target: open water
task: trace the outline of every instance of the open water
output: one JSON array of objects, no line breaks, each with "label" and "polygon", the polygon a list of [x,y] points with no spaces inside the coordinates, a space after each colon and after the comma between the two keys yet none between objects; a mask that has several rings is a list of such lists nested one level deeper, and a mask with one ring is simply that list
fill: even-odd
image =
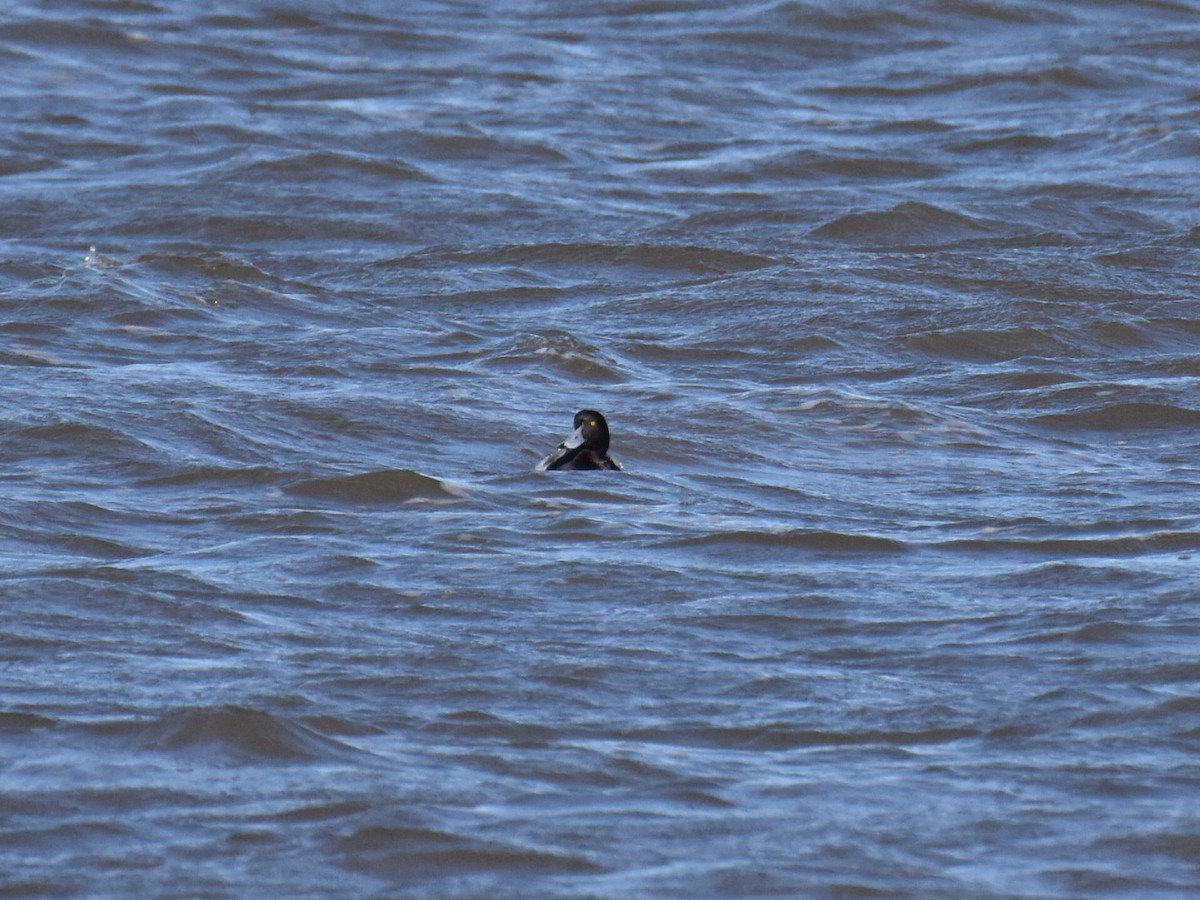
[{"label": "open water", "polygon": [[[0,19],[0,896],[117,898],[1190,897],[1200,893],[1200,9],[1194,2],[573,0],[444,2],[11,0]],[[622,473],[533,473],[583,406],[608,415]]]}]

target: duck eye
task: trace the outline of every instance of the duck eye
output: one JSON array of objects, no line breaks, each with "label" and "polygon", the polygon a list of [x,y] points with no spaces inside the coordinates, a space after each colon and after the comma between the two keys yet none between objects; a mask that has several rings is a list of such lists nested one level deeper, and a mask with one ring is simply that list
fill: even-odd
[{"label": "duck eye", "polygon": [[591,419],[588,424],[592,427],[596,427],[597,423],[595,419]]}]

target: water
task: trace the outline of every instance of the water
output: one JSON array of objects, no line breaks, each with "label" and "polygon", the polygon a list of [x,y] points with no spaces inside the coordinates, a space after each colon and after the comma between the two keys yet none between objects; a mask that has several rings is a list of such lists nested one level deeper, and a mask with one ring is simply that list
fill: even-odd
[{"label": "water", "polygon": [[[1194,896],[1200,889],[1199,579],[1200,219],[1196,215],[1200,7],[1185,2],[759,3],[185,3],[168,0],[10,2],[0,18],[0,399],[0,811],[0,892],[7,896],[184,897],[964,897]],[[623,473],[533,473],[583,406],[608,415]]]}]

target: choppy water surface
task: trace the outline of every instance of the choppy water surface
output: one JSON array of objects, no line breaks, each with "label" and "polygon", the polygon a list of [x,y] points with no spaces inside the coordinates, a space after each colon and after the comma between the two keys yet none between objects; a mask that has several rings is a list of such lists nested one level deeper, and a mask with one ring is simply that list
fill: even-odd
[{"label": "choppy water surface", "polygon": [[[184,3],[173,0],[10,2],[0,16],[0,481],[0,810],[0,890],[5,896],[314,897],[1190,896],[1200,889],[1200,578],[1200,278],[1200,10],[1191,3],[383,2]],[[533,473],[584,405],[607,413],[624,473]]]}]

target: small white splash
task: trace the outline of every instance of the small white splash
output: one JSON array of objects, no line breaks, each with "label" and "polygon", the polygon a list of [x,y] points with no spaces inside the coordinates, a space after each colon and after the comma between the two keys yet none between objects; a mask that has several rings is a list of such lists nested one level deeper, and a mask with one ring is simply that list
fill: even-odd
[{"label": "small white splash", "polygon": [[830,402],[827,398],[818,398],[806,401],[793,408],[797,411],[807,412],[825,405]]},{"label": "small white splash", "polygon": [[113,257],[99,252],[95,245],[90,245],[87,253],[84,258],[84,262],[88,267],[97,269],[108,268],[114,268],[120,266],[120,261]]}]

